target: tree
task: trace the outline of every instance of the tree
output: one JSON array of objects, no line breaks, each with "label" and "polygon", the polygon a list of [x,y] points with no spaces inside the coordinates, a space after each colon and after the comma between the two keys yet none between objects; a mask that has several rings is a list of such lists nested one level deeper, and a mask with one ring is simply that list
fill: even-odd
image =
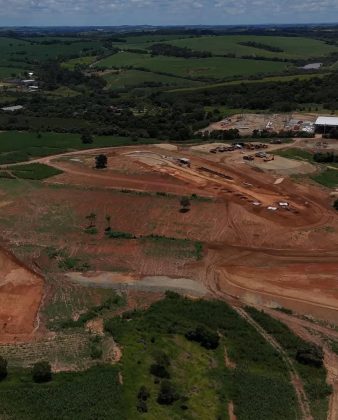
[{"label": "tree", "polygon": [[86,217],[87,220],[89,220],[90,224],[88,228],[92,228],[95,227],[96,221],[96,214],[92,212],[93,213],[91,213],[87,216]]},{"label": "tree", "polygon": [[198,326],[195,330],[191,330],[186,333],[185,336],[188,340],[197,342],[203,347],[209,350],[218,348],[219,342],[219,337],[217,333],[203,326]]},{"label": "tree", "polygon": [[174,385],[169,381],[167,380],[163,380],[161,384],[160,390],[158,395],[157,402],[162,405],[170,405],[172,404],[179,399],[179,395],[175,389]]},{"label": "tree", "polygon": [[7,368],[7,360],[0,356],[0,381],[6,378],[8,373]]},{"label": "tree", "polygon": [[338,212],[338,199],[336,199],[333,205],[333,206]]},{"label": "tree", "polygon": [[318,368],[322,367],[323,363],[324,355],[322,349],[314,345],[309,344],[297,350],[296,359],[298,362],[304,364],[313,366]]},{"label": "tree", "polygon": [[93,136],[89,133],[83,133],[81,137],[81,140],[83,144],[92,144],[93,142]]},{"label": "tree", "polygon": [[34,364],[32,371],[32,375],[34,382],[38,383],[42,383],[51,381],[52,377],[51,366],[49,362],[45,361],[41,361]]},{"label": "tree", "polygon": [[95,157],[95,165],[96,169],[105,169],[107,167],[108,159],[106,155],[101,154]]},{"label": "tree", "polygon": [[190,199],[187,197],[182,197],[180,201],[181,209],[180,211],[183,213],[188,212],[190,208],[191,202],[190,204]]}]

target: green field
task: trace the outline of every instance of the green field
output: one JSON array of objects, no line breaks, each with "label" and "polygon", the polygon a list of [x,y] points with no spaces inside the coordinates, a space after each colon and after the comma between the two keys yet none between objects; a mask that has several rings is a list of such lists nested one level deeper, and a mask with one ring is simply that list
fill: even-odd
[{"label": "green field", "polygon": [[304,160],[312,163],[314,162],[313,158],[313,154],[305,150],[297,148],[291,148],[287,149],[281,150],[274,152],[275,154],[285,158],[299,160]]},{"label": "green field", "polygon": [[142,67],[154,72],[160,72],[172,74],[182,77],[222,79],[229,77],[240,76],[248,76],[263,73],[282,72],[286,67],[285,63],[269,61],[247,60],[215,57],[202,59],[194,58],[188,60],[183,58],[158,56],[152,58],[150,54],[138,54],[127,52],[120,52],[102,60],[96,64],[99,68],[105,68]]},{"label": "green field", "polygon": [[[88,52],[98,50],[102,48],[102,44],[98,41],[93,40],[85,41],[87,40],[73,42],[69,41],[66,45],[61,38],[58,43],[47,45],[36,43],[26,40],[2,37],[0,37],[0,48],[1,52],[0,63],[0,68],[4,69],[0,72],[0,77],[7,77],[11,75],[10,71],[5,69],[11,66],[28,71],[34,69],[35,64],[42,61],[50,59],[56,59],[59,57],[70,57],[76,55],[88,55]],[[18,75],[18,70],[15,71]]]},{"label": "green field", "polygon": [[[214,54],[220,55],[224,54],[233,53],[237,56],[249,55],[269,57],[274,57],[302,59],[325,56],[333,52],[338,52],[337,46],[328,45],[321,41],[313,39],[298,37],[293,37],[238,35],[234,36],[230,35],[224,36],[211,36],[191,38],[166,42],[179,47],[187,47],[194,50],[208,51]],[[251,47],[241,45],[238,43],[248,41],[260,43],[283,49],[285,52],[273,52]]]},{"label": "green field", "polygon": [[[92,144],[82,144],[80,135],[74,134],[42,133],[39,135],[35,133],[21,132],[16,132],[4,132],[0,133],[0,164],[7,164],[26,161],[40,157],[68,152],[69,151],[80,150],[99,147],[120,146],[131,144],[135,144],[130,138],[107,136],[103,137],[97,136]],[[152,139],[144,139],[145,143],[155,142]],[[138,141],[142,144],[142,139]]]},{"label": "green field", "polygon": [[321,74],[305,74],[299,75],[281,76],[277,76],[263,77],[262,79],[252,80],[237,80],[220,83],[208,84],[202,85],[204,86],[191,87],[168,90],[168,92],[174,93],[177,92],[192,92],[211,89],[215,89],[228,86],[234,85],[238,85],[243,83],[248,84],[260,83],[275,82],[286,82],[294,80],[307,80],[311,79],[315,77],[320,78],[328,75],[328,73]]},{"label": "green field", "polygon": [[36,180],[42,180],[62,173],[62,171],[52,167],[43,164],[37,163],[31,163],[33,164],[22,165],[18,165],[14,167],[9,171],[0,171],[0,177],[9,177],[25,179]]},{"label": "green field", "polygon": [[85,57],[74,58],[76,59],[71,59],[63,63],[62,64],[63,67],[73,70],[77,65],[82,65],[87,66],[95,62],[96,58],[95,56],[83,56]]},{"label": "green field", "polygon": [[326,168],[324,171],[317,175],[313,175],[311,178],[318,183],[329,188],[336,188],[338,185],[338,169],[336,169]]},{"label": "green field", "polygon": [[129,70],[123,69],[116,72],[104,75],[103,77],[108,82],[107,88],[112,89],[124,88],[140,86],[151,83],[155,85],[172,86],[193,86],[200,83],[192,81],[175,77],[157,74],[150,72],[135,70]]}]

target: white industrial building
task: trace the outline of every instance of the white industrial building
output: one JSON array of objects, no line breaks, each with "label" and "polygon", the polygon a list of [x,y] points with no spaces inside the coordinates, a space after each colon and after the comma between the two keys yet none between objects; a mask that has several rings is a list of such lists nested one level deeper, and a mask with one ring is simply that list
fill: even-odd
[{"label": "white industrial building", "polygon": [[338,117],[334,117],[332,116],[328,117],[324,116],[319,116],[321,117],[318,117],[315,123],[315,125],[318,130],[319,131],[324,132],[328,132],[332,129],[338,129]]}]

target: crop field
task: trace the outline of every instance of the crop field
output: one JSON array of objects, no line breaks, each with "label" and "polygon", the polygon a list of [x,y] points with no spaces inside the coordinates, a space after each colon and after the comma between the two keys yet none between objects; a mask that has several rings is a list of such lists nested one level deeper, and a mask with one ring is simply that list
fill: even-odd
[{"label": "crop field", "polygon": [[73,70],[76,66],[81,65],[87,66],[95,62],[96,61],[96,57],[94,56],[86,56],[78,58],[72,59],[71,59],[63,63],[63,67]]},{"label": "crop field", "polygon": [[101,43],[94,41],[82,41],[70,42],[72,41],[64,42],[60,41],[49,45],[38,43],[31,41],[21,40],[10,38],[0,37],[0,47],[2,54],[0,64],[5,63],[10,63],[16,65],[17,61],[21,63],[21,65],[25,66],[27,71],[30,70],[28,62],[39,60],[55,59],[58,57],[65,57],[74,55],[82,52],[88,55],[88,51],[94,51],[99,48],[101,48]]},{"label": "crop field", "polygon": [[118,71],[107,74],[102,77],[108,82],[107,88],[111,89],[115,89],[133,87],[145,85],[166,86],[170,87],[175,86],[193,86],[200,83],[181,78],[157,74],[147,71],[131,70],[123,69]]},{"label": "crop field", "polygon": [[[236,56],[248,56],[252,55],[256,56],[290,58],[302,58],[319,57],[327,55],[332,52],[338,52],[337,47],[325,44],[324,42],[307,38],[297,37],[251,36],[240,35],[236,36],[228,35],[230,36],[212,36],[191,38],[179,40],[174,40],[167,43],[181,47],[187,47],[194,50],[208,51],[214,54],[221,55],[231,53],[236,54]],[[284,52],[275,52],[241,45],[240,42],[255,42],[279,48]]]},{"label": "crop field", "polygon": [[174,74],[181,77],[202,78],[209,78],[220,79],[237,75],[244,76],[253,75],[259,73],[270,73],[282,71],[287,67],[285,63],[269,61],[247,60],[232,58],[225,58],[215,57],[202,59],[194,58],[187,60],[183,58],[171,57],[152,57],[148,54],[139,54],[127,52],[121,52],[104,59],[96,64],[98,67],[109,68],[121,68],[129,66],[136,67],[142,67],[154,72],[162,72]]}]

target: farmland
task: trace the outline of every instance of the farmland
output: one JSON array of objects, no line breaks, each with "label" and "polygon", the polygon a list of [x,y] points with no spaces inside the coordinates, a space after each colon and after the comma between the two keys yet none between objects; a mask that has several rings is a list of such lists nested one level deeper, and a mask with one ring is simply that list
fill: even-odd
[{"label": "farmland", "polygon": [[174,57],[152,57],[147,54],[141,54],[125,52],[121,52],[105,59],[97,63],[97,66],[105,68],[121,68],[129,66],[137,68],[144,68],[154,72],[165,72],[182,77],[219,79],[236,76],[247,76],[262,73],[271,73],[285,70],[285,63],[272,62],[268,61],[244,60],[234,58],[221,58],[217,57],[201,59],[192,59],[188,60]]},{"label": "farmland", "polygon": [[[325,56],[332,52],[336,52],[338,48],[326,44],[318,40],[314,40],[306,38],[294,37],[255,36],[254,36],[236,36],[201,37],[169,41],[171,44],[182,47],[187,47],[196,50],[210,51],[214,54],[221,55],[232,53],[239,57],[244,56],[255,56],[253,55],[268,57],[295,58],[295,59]],[[263,43],[271,46],[280,48],[283,52],[274,52],[242,45],[240,43],[251,42]]]}]

